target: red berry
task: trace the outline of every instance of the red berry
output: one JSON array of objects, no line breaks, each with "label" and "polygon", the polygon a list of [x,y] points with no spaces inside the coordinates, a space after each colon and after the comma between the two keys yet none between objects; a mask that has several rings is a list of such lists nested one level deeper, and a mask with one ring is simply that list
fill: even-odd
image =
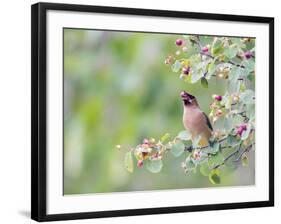
[{"label": "red berry", "polygon": [[208,53],[209,50],[208,47],[207,48],[206,46],[202,48],[202,52],[204,53]]},{"label": "red berry", "polygon": [[250,51],[246,51],[244,54],[244,56],[246,59],[250,59],[253,55],[254,54]]},{"label": "red berry", "polygon": [[138,168],[142,168],[143,166],[143,160],[138,160],[137,162],[137,166]]},{"label": "red berry", "polygon": [[183,40],[181,39],[177,39],[175,43],[176,43],[177,46],[181,46],[183,44]]},{"label": "red berry", "polygon": [[190,67],[185,67],[182,69],[182,73],[186,75],[188,75],[190,71]]},{"label": "red berry", "polygon": [[215,98],[217,101],[221,101],[222,100],[222,96],[218,95],[216,95]]}]

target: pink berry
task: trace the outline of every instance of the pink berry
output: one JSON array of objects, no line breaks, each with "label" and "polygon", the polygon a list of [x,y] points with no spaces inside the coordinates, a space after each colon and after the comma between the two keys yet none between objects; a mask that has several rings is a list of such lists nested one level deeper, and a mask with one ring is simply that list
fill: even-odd
[{"label": "pink berry", "polygon": [[143,142],[143,144],[149,144],[149,140],[148,139],[144,139]]},{"label": "pink berry", "polygon": [[183,52],[187,52],[188,51],[187,47],[183,47],[182,50]]},{"label": "pink berry", "polygon": [[176,43],[177,46],[181,46],[183,44],[183,40],[181,39],[177,39],[175,43]]},{"label": "pink berry", "polygon": [[250,59],[253,55],[254,54],[250,51],[246,51],[244,54],[244,56],[246,59]]},{"label": "pink berry", "polygon": [[243,131],[247,130],[247,124],[241,124],[240,127],[241,127]]},{"label": "pink berry", "polygon": [[215,114],[215,115],[219,117],[220,116],[222,115],[222,110],[218,109]]},{"label": "pink berry", "polygon": [[215,100],[220,101],[222,100],[222,96],[220,95],[216,95],[215,98]]},{"label": "pink berry", "polygon": [[202,48],[202,52],[204,53],[208,53],[209,50],[208,47],[207,48],[206,46]]},{"label": "pink berry", "polygon": [[216,116],[219,117],[222,115],[222,110],[220,109],[219,108],[216,112]]},{"label": "pink berry", "polygon": [[190,71],[190,67],[185,67],[182,69],[182,73],[186,75],[188,75]]},{"label": "pink berry", "polygon": [[243,126],[242,128],[241,126],[237,129],[236,134],[241,137],[244,130],[243,131]]},{"label": "pink berry", "polygon": [[143,166],[143,160],[138,160],[137,165],[138,168],[142,168]]}]

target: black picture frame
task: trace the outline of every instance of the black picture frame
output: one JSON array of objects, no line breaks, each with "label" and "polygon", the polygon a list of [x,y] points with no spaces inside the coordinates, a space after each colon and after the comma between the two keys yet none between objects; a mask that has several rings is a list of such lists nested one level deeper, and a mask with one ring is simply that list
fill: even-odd
[{"label": "black picture frame", "polygon": [[[32,130],[31,151],[31,180],[31,218],[37,221],[46,221],[79,219],[108,217],[142,215],[166,213],[191,212],[195,211],[218,210],[227,209],[248,208],[274,206],[274,18],[249,16],[231,15],[174,11],[154,10],[148,9],[126,8],[67,4],[43,3],[32,4],[31,17],[31,39],[32,43],[31,48],[31,93],[32,97],[31,102],[31,124]],[[46,98],[47,94],[46,81],[46,39],[47,35],[46,26],[46,14],[48,10],[57,10],[81,12],[86,12],[88,13],[95,12],[115,14],[148,16],[159,17],[200,19],[223,21],[265,23],[269,25],[269,71],[270,75],[269,88],[269,167],[269,200],[264,201],[203,205],[170,207],[148,208],[94,212],[73,213],[63,214],[54,214],[50,215],[46,213],[46,175],[46,148],[47,142],[46,138],[47,118],[46,109],[47,111]]]}]

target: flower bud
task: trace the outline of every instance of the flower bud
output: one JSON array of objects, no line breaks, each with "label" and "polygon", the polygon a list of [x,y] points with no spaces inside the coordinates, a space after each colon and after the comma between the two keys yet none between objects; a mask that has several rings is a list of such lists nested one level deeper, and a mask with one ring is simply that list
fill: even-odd
[{"label": "flower bud", "polygon": [[219,108],[216,112],[216,116],[218,116],[218,117],[222,115],[222,110],[220,109]]},{"label": "flower bud", "polygon": [[179,51],[180,50],[176,51],[176,55],[178,56],[182,53]]},{"label": "flower bud", "polygon": [[116,147],[119,151],[121,149],[121,145],[116,145]]},{"label": "flower bud", "polygon": [[164,63],[168,65],[168,64],[172,64],[174,60],[174,57],[172,55],[168,55],[164,62]]},{"label": "flower bud", "polygon": [[181,39],[177,39],[175,43],[177,46],[181,46],[183,44],[183,40]]},{"label": "flower bud", "polygon": [[196,152],[196,150],[193,154],[193,156],[195,160],[199,160],[201,156],[200,153],[201,152]]},{"label": "flower bud", "polygon": [[246,59],[250,59],[253,55],[254,54],[250,51],[246,51],[244,54],[244,56]]},{"label": "flower bud", "polygon": [[138,160],[137,162],[137,166],[138,168],[142,168],[143,166],[143,160]]},{"label": "flower bud", "polygon": [[239,100],[239,96],[238,95],[234,95],[233,98],[232,98],[234,103],[238,102]]},{"label": "flower bud", "polygon": [[223,73],[219,73],[218,76],[220,78],[224,78],[224,74]]},{"label": "flower bud", "polygon": [[208,53],[209,50],[207,46],[206,46],[202,48],[202,52],[204,53]]},{"label": "flower bud", "polygon": [[144,139],[143,142],[143,144],[149,144],[149,140],[148,139]]},{"label": "flower bud", "polygon": [[215,100],[220,101],[222,100],[222,96],[221,95],[217,95],[213,98],[215,98]]},{"label": "flower bud", "polygon": [[240,137],[241,137],[243,132],[243,128],[239,127],[236,131],[236,134]]},{"label": "flower bud", "polygon": [[186,75],[188,75],[190,72],[190,67],[183,67],[182,69],[182,73]]}]

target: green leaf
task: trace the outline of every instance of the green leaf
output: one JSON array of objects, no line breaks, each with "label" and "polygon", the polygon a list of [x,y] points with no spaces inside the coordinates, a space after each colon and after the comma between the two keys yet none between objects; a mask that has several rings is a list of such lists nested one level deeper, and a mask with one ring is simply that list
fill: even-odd
[{"label": "green leaf", "polygon": [[232,59],[232,58],[236,57],[236,55],[239,50],[238,46],[235,44],[233,44],[228,47],[224,49],[224,53],[225,55],[228,59]]},{"label": "green leaf", "polygon": [[196,163],[195,165],[193,161],[190,157],[187,157],[186,161],[185,159],[186,170],[188,171],[192,171],[193,170],[194,171],[196,167]]},{"label": "green leaf", "polygon": [[146,167],[151,173],[159,173],[161,170],[163,165],[162,160],[149,160],[151,159],[147,160]]},{"label": "green leaf", "polygon": [[233,66],[229,73],[229,79],[232,81],[237,81],[240,75],[240,71],[241,71],[236,65],[234,68]]},{"label": "green leaf", "polygon": [[200,65],[199,64],[203,62],[201,62],[201,58],[200,54],[196,54],[192,55],[189,59],[190,63],[191,64],[193,68],[194,65],[197,69],[199,65],[200,68]]},{"label": "green leaf", "polygon": [[210,170],[209,169],[208,162],[203,162],[205,163],[201,163],[200,166],[200,173],[204,176],[209,176]]},{"label": "green leaf", "polygon": [[163,135],[160,139],[161,142],[164,142],[169,139],[170,135],[171,134],[167,133]]},{"label": "green leaf", "polygon": [[237,81],[239,77],[240,78],[244,78],[248,76],[249,72],[248,70],[241,67],[233,66],[229,74],[229,79],[233,81]]},{"label": "green leaf", "polygon": [[194,148],[198,147],[199,145],[199,143],[202,137],[200,136],[202,135],[198,135],[192,140],[192,144]]},{"label": "green leaf", "polygon": [[243,81],[240,85],[240,91],[243,92],[246,90],[246,86],[244,82]]},{"label": "green leaf", "polygon": [[132,152],[130,151],[126,153],[125,156],[124,163],[127,170],[131,173],[133,173],[134,168],[133,161]]},{"label": "green leaf", "polygon": [[228,117],[230,118],[226,117],[221,117],[215,122],[214,127],[215,125],[215,129],[223,131],[227,131],[227,132],[231,131],[233,127],[233,123],[232,118]]},{"label": "green leaf", "polygon": [[179,157],[184,151],[185,145],[180,141],[176,142],[176,143],[172,145],[171,151],[172,153],[175,157]]},{"label": "green leaf", "polygon": [[215,128],[215,130],[224,130],[224,117],[220,117],[214,124]]},{"label": "green leaf", "polygon": [[244,117],[239,114],[234,114],[233,119],[232,117],[233,126],[235,126],[235,127],[239,125],[244,122]]},{"label": "green leaf", "polygon": [[242,160],[242,165],[244,166],[248,166],[249,162],[248,157],[245,155],[243,155]]},{"label": "green leaf", "polygon": [[178,72],[179,71],[181,67],[181,63],[177,60],[175,62],[171,67],[172,71],[174,72]]},{"label": "green leaf", "polygon": [[230,109],[231,107],[232,102],[232,98],[229,94],[228,92],[226,93],[225,94],[222,98],[221,105],[224,105],[226,109]]},{"label": "green leaf", "polygon": [[183,131],[182,131],[178,134],[177,138],[182,140],[186,140],[186,141],[191,139],[191,133],[189,131],[185,130]]},{"label": "green leaf", "polygon": [[210,79],[211,76],[216,72],[216,68],[215,61],[210,62],[207,66],[207,70],[208,72],[206,78],[209,79]]},{"label": "green leaf", "polygon": [[204,88],[208,88],[208,82],[206,78],[204,77],[202,77],[201,80],[201,84]]},{"label": "green leaf", "polygon": [[[192,84],[192,83],[191,79],[192,75],[185,75],[181,76],[183,78],[184,82],[186,82],[190,84]],[[181,75],[182,75],[182,74],[181,73]]]},{"label": "green leaf", "polygon": [[220,143],[218,142],[214,142],[212,146],[208,146],[208,148],[206,150],[207,153],[215,154],[219,151],[220,147]]},{"label": "green leaf", "polygon": [[211,155],[211,156],[208,161],[209,166],[214,166],[222,164],[224,161],[224,157],[222,153],[218,153],[214,155]]},{"label": "green leaf", "polygon": [[202,73],[200,72],[194,71],[193,73],[192,71],[191,78],[191,83],[195,83],[202,77]]},{"label": "green leaf", "polygon": [[244,130],[241,136],[241,140],[246,140],[249,136],[251,129],[250,123],[249,125],[248,123],[247,128],[245,131]]},{"label": "green leaf", "polygon": [[223,46],[221,41],[217,38],[215,38],[213,43],[212,45],[211,52],[213,56],[216,56],[223,52]]},{"label": "green leaf", "polygon": [[246,90],[242,93],[241,92],[240,100],[245,104],[252,104],[256,101],[254,101],[254,97],[255,95],[253,90],[248,89]]},{"label": "green leaf", "polygon": [[233,38],[230,38],[231,43],[235,44],[239,46],[241,46],[242,42],[241,43],[241,38],[235,38],[237,37]]},{"label": "green leaf", "polygon": [[228,117],[225,117],[224,128],[224,130],[228,132],[232,130],[233,126],[233,123],[232,118]]},{"label": "green leaf", "polygon": [[227,142],[228,146],[234,147],[235,146],[239,145],[241,142],[241,140],[235,136],[229,135],[227,139]]},{"label": "green leaf", "polygon": [[243,64],[246,68],[248,72],[252,72],[255,68],[255,61],[252,59],[245,59],[243,62]]},{"label": "green leaf", "polygon": [[250,81],[254,82],[255,78],[255,75],[252,73],[250,73],[247,77]]},{"label": "green leaf", "polygon": [[246,107],[246,115],[251,121],[255,119],[255,104],[247,104]]},{"label": "green leaf", "polygon": [[212,184],[220,184],[221,182],[220,175],[220,171],[217,169],[212,170],[209,174],[209,179]]}]

